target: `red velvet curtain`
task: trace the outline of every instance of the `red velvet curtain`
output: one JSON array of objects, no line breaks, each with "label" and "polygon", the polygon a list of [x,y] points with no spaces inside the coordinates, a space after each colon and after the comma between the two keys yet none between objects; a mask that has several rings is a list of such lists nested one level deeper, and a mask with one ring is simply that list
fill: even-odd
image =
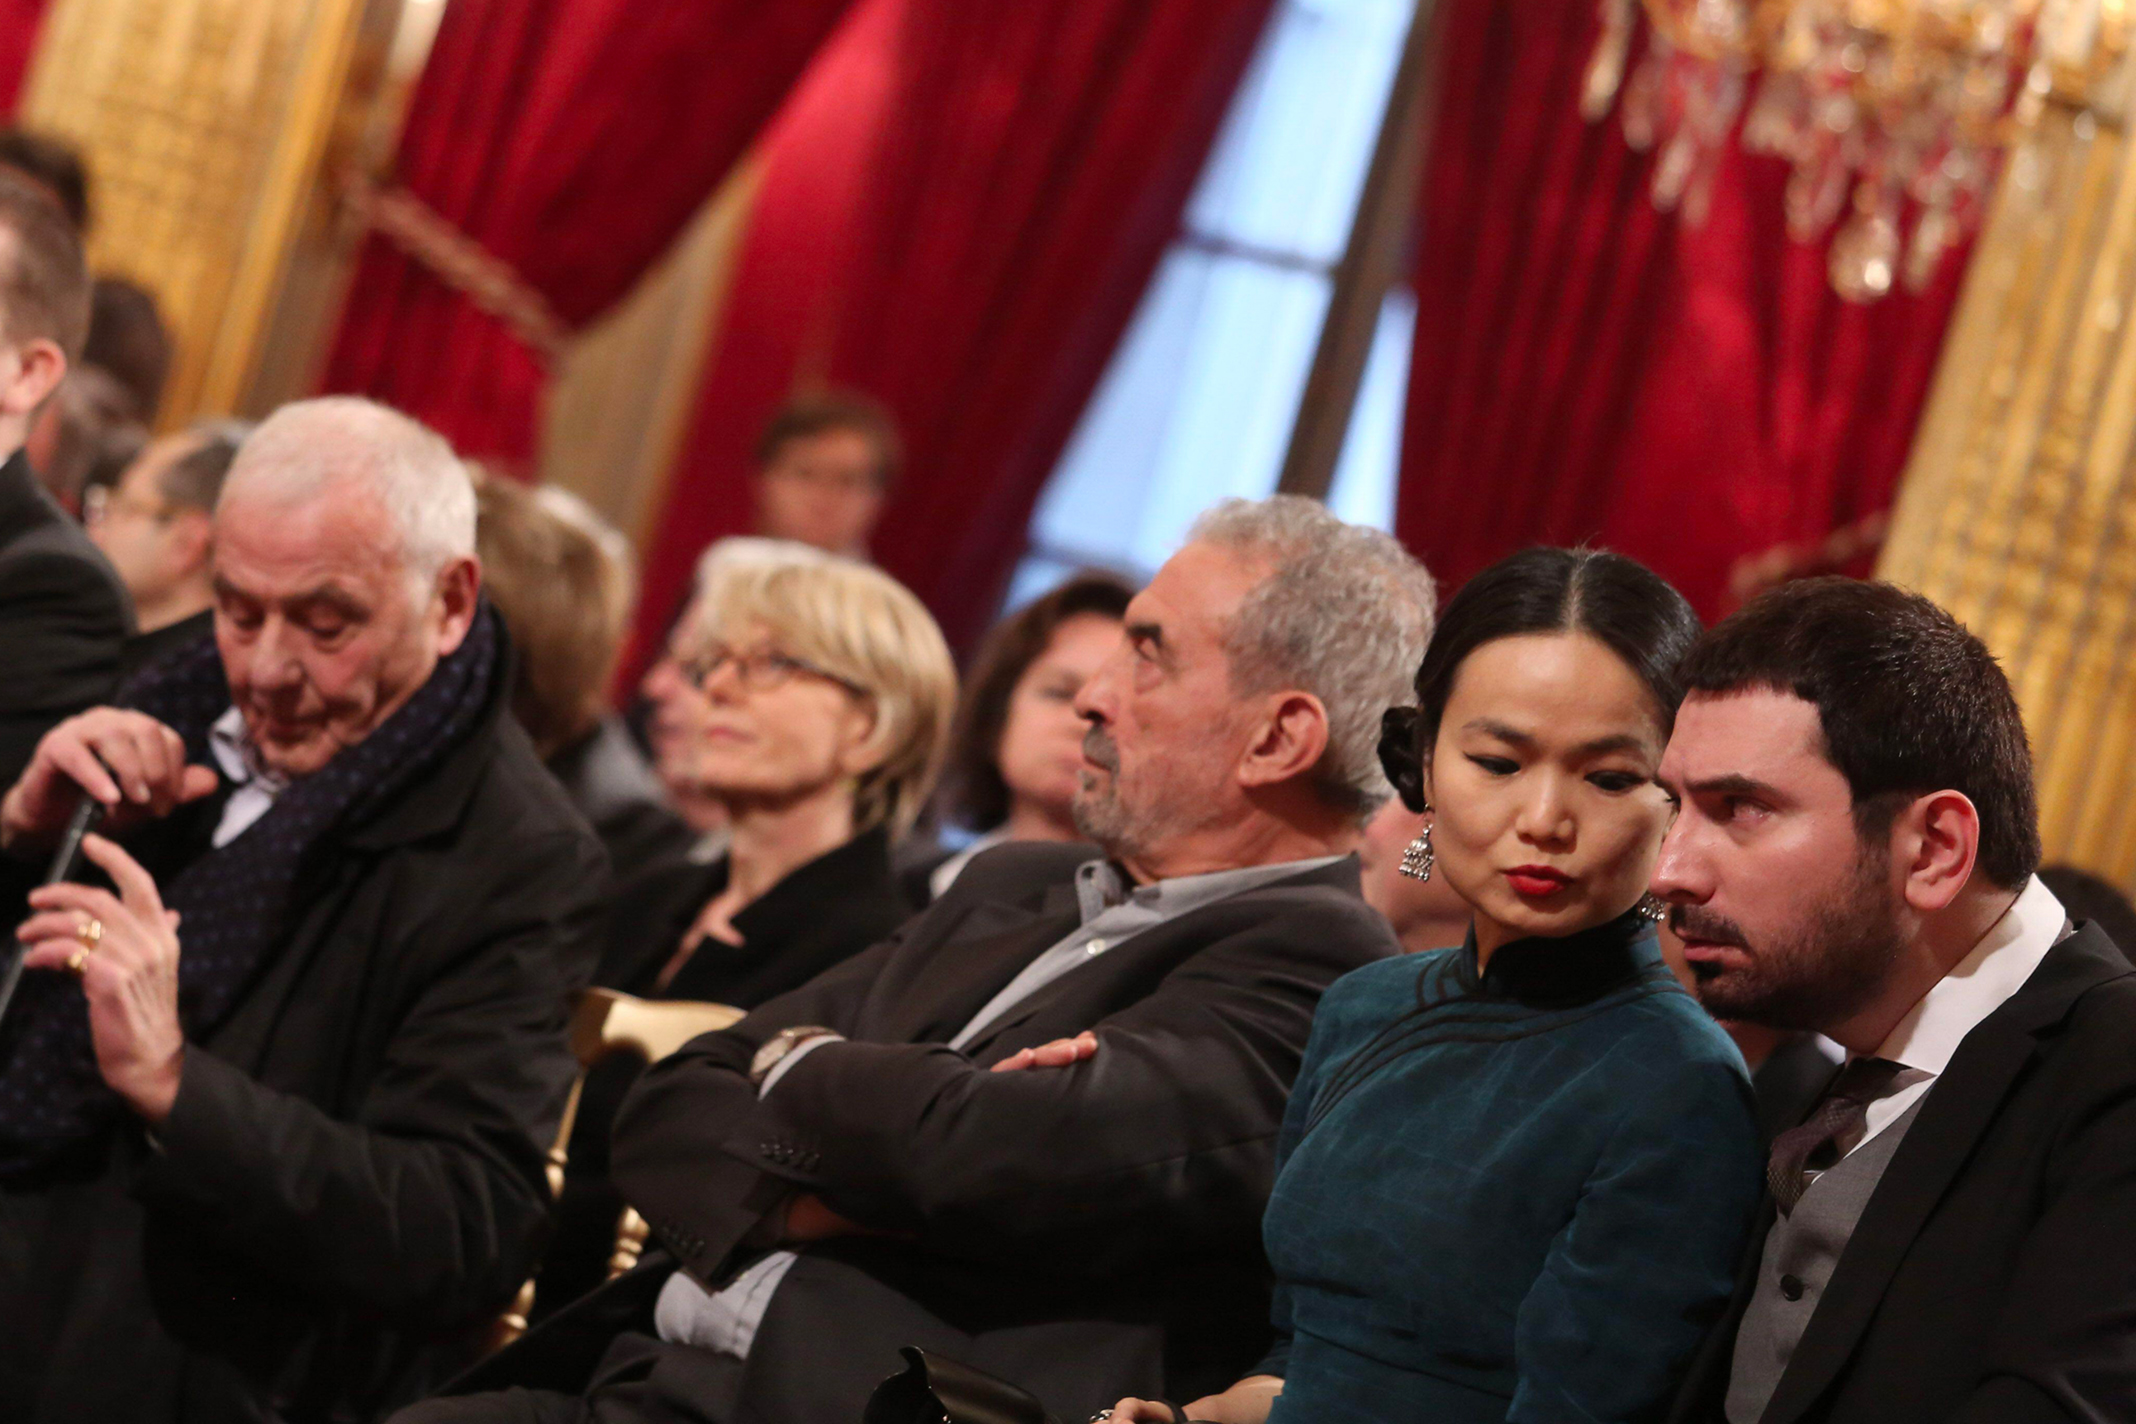
[{"label": "red velvet curtain", "polygon": [[0,116],[12,114],[20,97],[21,87],[28,71],[48,0],[0,0]]},{"label": "red velvet curtain", "polygon": [[[568,326],[584,325],[617,301],[665,249],[778,108],[851,0],[450,0],[411,107],[393,178],[524,278]],[[324,382],[326,389],[373,395],[434,424],[466,453],[519,460],[532,453],[545,374],[541,358],[501,322],[375,233],[362,254]]]},{"label": "red velvet curtain", "polygon": [[985,622],[1018,555],[1032,506],[1168,242],[1269,11],[1268,0],[868,0],[824,56],[767,139],[767,165],[705,380],[702,405],[649,557],[644,612],[654,632],[687,587],[694,558],[712,538],[746,528],[751,446],[771,410],[798,388],[823,382],[870,392],[894,410],[908,446],[907,472],[874,542],[880,562],[928,601],[953,640],[968,640]]},{"label": "red velvet curtain", "polygon": [[1415,270],[1418,309],[1397,529],[1449,587],[1525,544],[1595,541],[1644,560],[1668,577],[1709,617],[1725,611],[1731,564],[1780,543],[1807,543],[1890,504],[1962,277],[1963,257],[1951,255],[1926,293],[1850,305],[1829,288],[1824,246],[1792,243],[1783,230],[1784,164],[1731,150],[1716,178],[1710,214],[1700,227],[1655,212],[1648,197],[1652,160],[1628,149],[1615,115],[1591,125],[1578,114],[1581,80],[1598,28],[1593,0],[1444,0],[1441,93],[1423,189]]}]

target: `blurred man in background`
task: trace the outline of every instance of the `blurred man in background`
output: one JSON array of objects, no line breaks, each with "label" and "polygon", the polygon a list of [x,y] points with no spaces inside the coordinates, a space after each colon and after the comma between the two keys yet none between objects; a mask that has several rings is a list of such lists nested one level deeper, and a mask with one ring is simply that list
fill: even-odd
[{"label": "blurred man in background", "polygon": [[153,441],[125,470],[115,484],[90,487],[83,512],[91,537],[114,565],[132,597],[140,632],[127,646],[124,660],[129,671],[211,634],[213,621],[213,517],[224,479],[250,426],[242,421],[207,422]]},{"label": "blurred man in background", "polygon": [[0,669],[0,782],[11,783],[20,774],[39,738],[58,721],[110,696],[119,671],[121,646],[133,628],[126,591],[104,558],[39,483],[23,450],[31,427],[56,393],[86,335],[90,287],[76,232],[50,194],[0,167]]},{"label": "blurred man in background", "polygon": [[835,554],[868,560],[870,540],[902,460],[901,444],[891,416],[878,402],[851,393],[827,393],[796,398],[774,415],[758,445],[755,486],[756,532],[765,537],[801,542]]}]

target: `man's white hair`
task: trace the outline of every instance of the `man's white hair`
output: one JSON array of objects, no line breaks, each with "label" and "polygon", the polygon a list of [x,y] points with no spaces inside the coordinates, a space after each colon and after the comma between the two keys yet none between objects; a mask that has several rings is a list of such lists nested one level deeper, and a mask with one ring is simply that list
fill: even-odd
[{"label": "man's white hair", "polygon": [[343,481],[357,482],[374,493],[386,510],[402,561],[413,578],[427,585],[447,563],[475,553],[476,499],[469,473],[444,438],[402,412],[357,396],[328,396],[289,403],[276,410],[244,440],[224,484],[218,510],[239,493],[264,494],[281,501],[306,500]]},{"label": "man's white hair", "polygon": [[1222,547],[1269,564],[1269,572],[1247,595],[1223,632],[1232,685],[1241,694],[1293,688],[1315,694],[1327,711],[1330,741],[1319,767],[1318,785],[1330,802],[1366,820],[1392,794],[1376,755],[1383,714],[1389,707],[1413,702],[1412,683],[1435,624],[1436,590],[1427,568],[1384,532],[1344,523],[1315,500],[1279,494],[1263,501],[1227,500],[1206,511],[1194,525],[1188,540]]}]

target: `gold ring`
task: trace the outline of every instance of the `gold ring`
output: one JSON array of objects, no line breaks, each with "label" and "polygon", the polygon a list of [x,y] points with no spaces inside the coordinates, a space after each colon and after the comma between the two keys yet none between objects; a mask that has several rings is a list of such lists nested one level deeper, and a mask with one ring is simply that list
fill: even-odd
[{"label": "gold ring", "polygon": [[66,970],[78,977],[83,974],[90,951],[86,949],[78,949],[70,956],[65,965]]},{"label": "gold ring", "polygon": [[93,916],[86,916],[81,924],[77,927],[76,936],[86,952],[92,952],[99,947],[104,933],[104,928],[100,920]]}]

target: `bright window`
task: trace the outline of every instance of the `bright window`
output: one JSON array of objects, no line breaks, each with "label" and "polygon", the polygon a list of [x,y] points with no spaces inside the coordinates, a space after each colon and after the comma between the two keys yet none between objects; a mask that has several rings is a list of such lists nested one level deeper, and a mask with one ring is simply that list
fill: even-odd
[{"label": "bright window", "polygon": [[[1146,578],[1176,548],[1197,513],[1224,496],[1263,497],[1274,489],[1377,135],[1411,14],[1411,0],[1280,0],[1188,207],[1182,232],[1170,248],[1038,503],[1030,529],[1030,549],[1009,593],[1011,605],[1033,596],[1078,567],[1099,566]],[[1345,519],[1391,528],[1414,304],[1405,292],[1396,292],[1384,307],[1328,503]]]}]

